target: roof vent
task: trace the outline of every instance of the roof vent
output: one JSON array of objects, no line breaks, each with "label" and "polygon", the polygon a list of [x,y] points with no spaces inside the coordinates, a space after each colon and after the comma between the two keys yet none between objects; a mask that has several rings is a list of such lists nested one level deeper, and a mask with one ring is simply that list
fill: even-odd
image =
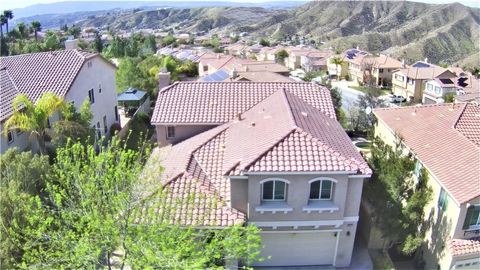
[{"label": "roof vent", "polygon": [[217,59],[220,59],[221,55],[220,57],[220,54],[217,54],[216,58],[217,56]]},{"label": "roof vent", "polygon": [[256,123],[255,125],[255,122],[252,121],[251,124],[252,127],[255,127]]},{"label": "roof vent", "polygon": [[236,120],[241,121],[242,120],[242,116],[241,112],[238,112],[236,116]]},{"label": "roof vent", "polygon": [[302,110],[301,114],[306,117],[308,117],[308,113],[307,112],[303,112]]},{"label": "roof vent", "polygon": [[416,107],[412,113],[413,116],[415,116],[417,111]]}]

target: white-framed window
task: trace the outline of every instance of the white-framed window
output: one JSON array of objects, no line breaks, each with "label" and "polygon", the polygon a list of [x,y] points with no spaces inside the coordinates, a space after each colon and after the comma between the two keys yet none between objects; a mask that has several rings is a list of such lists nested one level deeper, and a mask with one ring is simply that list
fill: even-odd
[{"label": "white-framed window", "polygon": [[471,228],[480,229],[480,205],[471,205],[471,206],[467,208],[467,211],[463,227],[464,230],[471,229]]},{"label": "white-framed window", "polygon": [[438,204],[438,208],[443,211],[446,211],[448,204],[448,195],[444,189],[442,187],[439,195]]},{"label": "white-framed window", "polygon": [[435,88],[435,92],[436,94],[440,94],[441,92],[441,88],[437,86]]},{"label": "white-framed window", "polygon": [[411,85],[414,85],[414,80],[410,78],[407,77],[407,83]]},{"label": "white-framed window", "polygon": [[280,179],[271,179],[273,180],[269,180],[261,182],[261,200],[264,201],[286,201],[288,185],[288,182],[284,180]]},{"label": "white-framed window", "polygon": [[433,89],[433,85],[428,83],[427,84],[427,91],[432,91]]},{"label": "white-framed window", "polygon": [[383,67],[382,69],[381,67],[379,70],[379,73],[383,73],[384,71]]},{"label": "white-framed window", "polygon": [[395,74],[395,79],[402,82],[404,81],[404,76],[403,76],[399,74]]},{"label": "white-framed window", "polygon": [[168,126],[167,129],[167,138],[175,138],[175,127],[173,126]]},{"label": "white-framed window", "polygon": [[14,142],[14,136],[12,131],[8,131],[7,134],[7,140],[8,144],[10,144]]},{"label": "white-framed window", "polygon": [[88,92],[90,104],[93,104],[95,101],[94,93],[94,89],[93,88],[88,91]]},{"label": "white-framed window", "polygon": [[317,180],[312,180],[310,183],[310,187],[309,200],[332,200],[333,196],[333,191],[334,181],[333,181],[326,179],[319,179]]}]

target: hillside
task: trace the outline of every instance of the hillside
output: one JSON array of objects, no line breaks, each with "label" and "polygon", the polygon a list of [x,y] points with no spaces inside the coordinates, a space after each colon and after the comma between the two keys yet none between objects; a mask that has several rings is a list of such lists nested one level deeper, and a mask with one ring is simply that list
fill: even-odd
[{"label": "hillside", "polygon": [[433,5],[413,2],[379,2],[375,1],[363,2],[330,2],[323,1],[306,4],[289,12],[285,20],[268,25],[263,26],[256,30],[260,34],[271,35],[278,38],[296,34],[304,35],[311,34],[327,44],[341,50],[349,47],[358,46],[364,49],[375,52],[385,51],[398,57],[407,56],[411,61],[426,58],[435,63],[445,62],[450,63],[458,61],[479,51],[479,33],[480,9],[467,7],[460,4]]},{"label": "hillside", "polygon": [[[477,56],[480,48],[480,9],[467,7],[457,3],[453,4],[434,5],[414,2],[394,1],[315,1],[290,9],[274,9],[258,7],[224,7],[174,8],[153,10],[102,12],[84,17],[64,15],[77,20],[80,26],[91,26],[116,30],[126,30],[146,28],[168,28],[172,27],[186,31],[210,31],[218,33],[241,32],[248,32],[257,37],[270,37],[276,40],[282,40],[295,35],[306,36],[325,43],[324,47],[333,47],[338,50],[359,46],[360,48],[374,52],[385,52],[400,58],[404,58],[409,62],[426,58],[433,63],[466,63],[480,66],[480,61]],[[59,15],[50,17],[57,25],[65,20]]]}]

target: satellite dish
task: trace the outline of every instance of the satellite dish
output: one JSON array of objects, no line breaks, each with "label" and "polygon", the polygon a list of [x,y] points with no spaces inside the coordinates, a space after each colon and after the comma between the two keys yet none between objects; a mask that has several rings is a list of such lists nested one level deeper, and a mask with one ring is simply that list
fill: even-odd
[{"label": "satellite dish", "polygon": [[368,106],[368,107],[365,108],[365,113],[367,114],[371,114],[372,112],[372,108]]}]

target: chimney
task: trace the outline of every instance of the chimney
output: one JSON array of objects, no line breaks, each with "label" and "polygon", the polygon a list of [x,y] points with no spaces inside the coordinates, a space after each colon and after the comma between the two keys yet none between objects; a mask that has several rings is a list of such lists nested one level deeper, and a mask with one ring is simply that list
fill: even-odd
[{"label": "chimney", "polygon": [[220,59],[221,55],[220,57],[220,54],[217,54],[217,59]]},{"label": "chimney", "polygon": [[77,39],[73,39],[73,36],[71,40],[70,37],[65,42],[65,50],[79,49],[78,48]]},{"label": "chimney", "polygon": [[428,58],[425,58],[424,61],[426,63],[428,63]]},{"label": "chimney", "polygon": [[236,116],[236,120],[241,121],[242,120],[242,116],[241,112],[238,112]]},{"label": "chimney", "polygon": [[404,69],[405,67],[405,59],[402,59],[401,64]]},{"label": "chimney", "polygon": [[244,66],[244,71],[247,72],[249,71],[249,69],[247,65]]},{"label": "chimney", "polygon": [[230,77],[231,79],[235,79],[238,75],[237,71],[236,71],[235,67],[233,67],[230,73]]},{"label": "chimney", "polygon": [[158,74],[158,87],[159,91],[165,87],[169,85],[170,85],[170,71],[169,73],[166,69],[162,69]]}]

